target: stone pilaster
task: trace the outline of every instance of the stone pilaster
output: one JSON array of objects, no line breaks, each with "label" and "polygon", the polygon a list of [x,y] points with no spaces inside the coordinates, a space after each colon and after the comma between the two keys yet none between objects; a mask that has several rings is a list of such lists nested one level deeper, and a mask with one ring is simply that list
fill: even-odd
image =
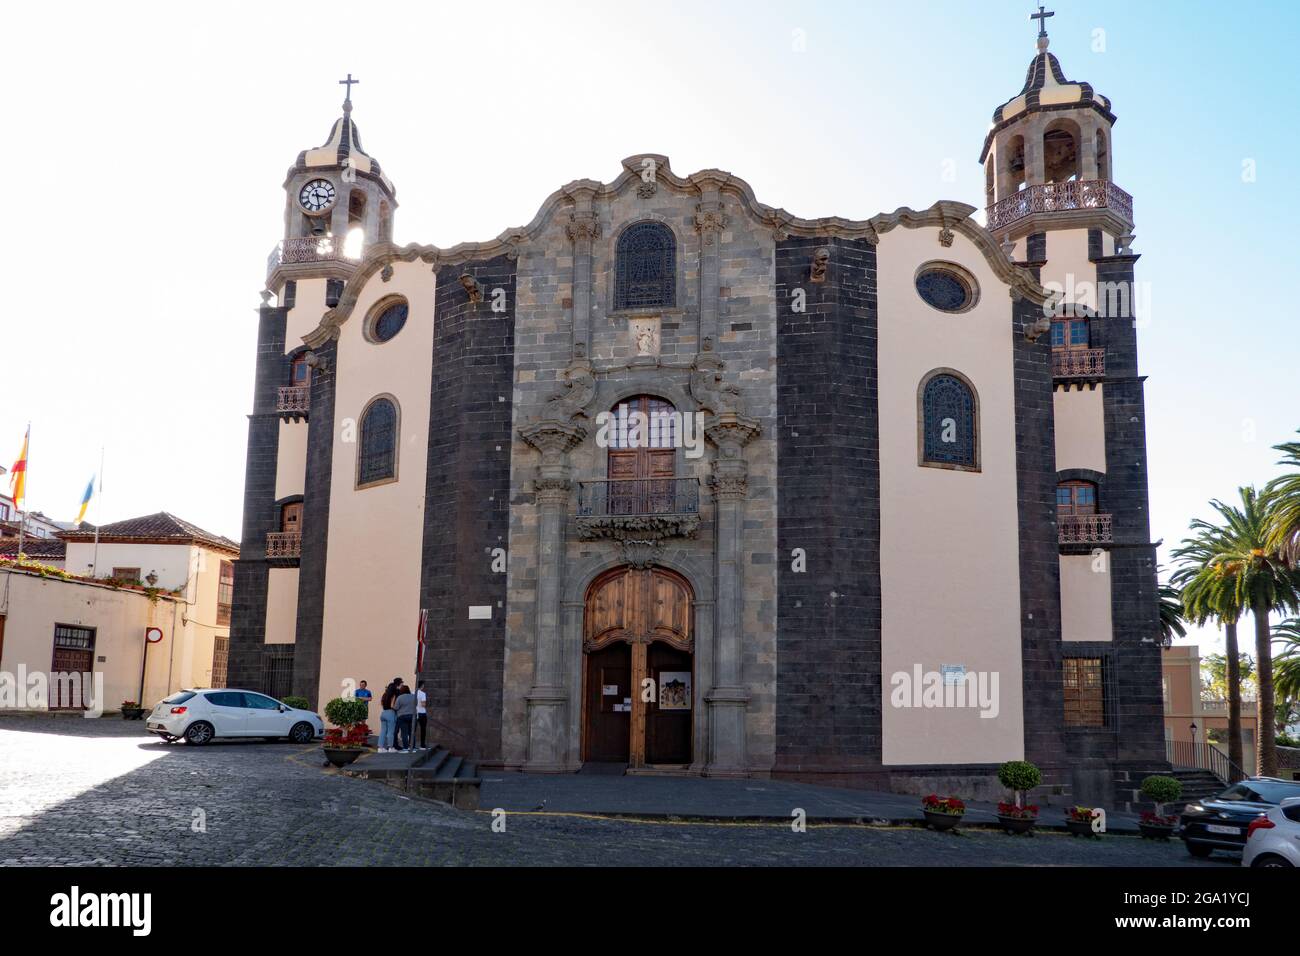
[{"label": "stone pilaster", "polygon": [[750,699],[742,675],[744,586],[743,575],[744,543],[744,507],[748,489],[748,467],[742,449],[760,433],[758,421],[729,411],[715,417],[705,432],[718,451],[709,480],[715,497],[715,620],[712,669],[714,685],[705,692],[709,731],[706,773],[713,776],[744,776],[748,774],[745,733],[746,708]]},{"label": "stone pilaster", "polygon": [[572,354],[575,359],[585,359],[590,355],[593,243],[600,235],[600,225],[597,214],[592,210],[593,189],[582,188],[572,191],[575,206],[566,228],[567,237],[573,242],[572,306]]},{"label": "stone pilaster", "polygon": [[700,342],[716,342],[718,333],[720,276],[720,256],[721,234],[726,225],[718,182],[706,180],[700,183],[702,199],[696,206],[695,228],[700,237],[700,303],[699,308]]},{"label": "stone pilaster", "polygon": [[528,722],[527,770],[543,772],[556,772],[573,769],[567,765],[572,750],[568,738],[567,707],[571,704],[564,682],[565,659],[561,623],[565,524],[570,503],[572,486],[569,452],[582,443],[587,431],[580,425],[546,419],[521,428],[520,436],[543,456],[533,483],[538,517],[537,604],[533,685],[527,696]]}]

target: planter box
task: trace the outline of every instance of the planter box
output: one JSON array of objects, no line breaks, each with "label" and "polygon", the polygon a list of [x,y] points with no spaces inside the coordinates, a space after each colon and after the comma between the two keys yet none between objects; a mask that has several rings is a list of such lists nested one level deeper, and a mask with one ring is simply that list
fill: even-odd
[{"label": "planter box", "polygon": [[137,720],[142,719],[147,709],[138,707],[134,708],[124,708],[120,711],[124,720]]},{"label": "planter box", "polygon": [[323,753],[330,764],[337,767],[348,766],[367,751],[361,749],[343,748],[323,748]]},{"label": "planter box", "polygon": [[1176,825],[1161,825],[1145,823],[1139,823],[1139,829],[1143,838],[1147,839],[1166,840],[1172,835],[1176,828]]},{"label": "planter box", "polygon": [[924,815],[927,826],[931,827],[942,832],[953,828],[961,821],[963,815],[946,813],[927,810],[923,810]]},{"label": "planter box", "polygon": [[1011,833],[1028,833],[1033,829],[1037,821],[1037,817],[1011,817],[999,815],[998,819],[1000,826]]},{"label": "planter box", "polygon": [[1067,828],[1072,835],[1077,836],[1100,836],[1092,830],[1092,821],[1080,821],[1067,818],[1066,823]]}]

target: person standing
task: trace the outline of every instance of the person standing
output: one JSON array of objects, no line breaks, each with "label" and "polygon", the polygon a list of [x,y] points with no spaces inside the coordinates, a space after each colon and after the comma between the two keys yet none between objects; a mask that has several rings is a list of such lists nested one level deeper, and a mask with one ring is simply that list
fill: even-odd
[{"label": "person standing", "polygon": [[396,714],[396,726],[398,742],[398,752],[405,753],[411,752],[413,722],[416,710],[416,698],[407,684],[401,684],[394,702],[394,707]]},{"label": "person standing", "polygon": [[380,719],[381,725],[378,752],[382,753],[394,751],[394,738],[396,726],[396,712],[394,708],[394,703],[398,693],[398,680],[394,679],[386,688],[381,698],[381,712]]},{"label": "person standing", "polygon": [[420,750],[427,749],[427,695],[425,690],[426,682],[420,679],[417,684],[417,690],[416,694],[417,702],[416,722],[418,727],[419,745]]},{"label": "person standing", "polygon": [[369,720],[369,707],[373,696],[372,692],[368,689],[367,681],[361,680],[357,689],[354,693],[354,698],[366,701],[367,707],[367,719],[367,724]]}]

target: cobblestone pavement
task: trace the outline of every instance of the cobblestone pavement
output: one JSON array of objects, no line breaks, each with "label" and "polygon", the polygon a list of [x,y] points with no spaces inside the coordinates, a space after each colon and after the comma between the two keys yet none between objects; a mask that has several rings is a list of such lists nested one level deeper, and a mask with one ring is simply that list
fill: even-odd
[{"label": "cobblestone pavement", "polygon": [[493,832],[490,812],[470,813],[407,797],[379,783],[348,778],[320,768],[317,748],[258,742],[215,743],[204,748],[164,744],[141,732],[140,725],[117,719],[0,717],[0,865],[174,864],[325,865],[971,865],[1236,866],[1234,858],[1193,861],[1179,843],[1158,844],[1113,834],[1096,841],[1046,833],[1029,838],[975,830],[954,836],[907,828],[813,827],[795,834],[788,825],[737,825],[650,823],[602,819],[572,814],[508,814],[504,833]]}]

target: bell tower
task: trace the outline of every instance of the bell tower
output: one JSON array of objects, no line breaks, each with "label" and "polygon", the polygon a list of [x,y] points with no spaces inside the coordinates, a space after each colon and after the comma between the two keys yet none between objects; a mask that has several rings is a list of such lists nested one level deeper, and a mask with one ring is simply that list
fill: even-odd
[{"label": "bell tower", "polygon": [[268,288],[276,293],[286,280],[322,277],[347,280],[366,248],[378,242],[390,242],[397,201],[393,184],[383,172],[378,161],[363,151],[358,127],[352,117],[351,86],[361,82],[349,76],[338,82],[347,88],[341,117],[335,120],[325,144],[301,152],[287,174],[283,186],[286,192],[283,239],[273,252],[268,270]]},{"label": "bell tower", "polygon": [[1045,20],[1055,14],[1042,8],[1030,18],[1038,21],[1037,51],[1028,68],[1022,91],[996,109],[979,159],[985,168],[987,226],[1003,242],[1058,228],[1098,228],[1122,249],[1132,229],[1132,198],[1114,184],[1112,164],[1112,129],[1116,121],[1109,99],[1095,92],[1091,84],[1067,79],[1056,56],[1050,52]]}]

